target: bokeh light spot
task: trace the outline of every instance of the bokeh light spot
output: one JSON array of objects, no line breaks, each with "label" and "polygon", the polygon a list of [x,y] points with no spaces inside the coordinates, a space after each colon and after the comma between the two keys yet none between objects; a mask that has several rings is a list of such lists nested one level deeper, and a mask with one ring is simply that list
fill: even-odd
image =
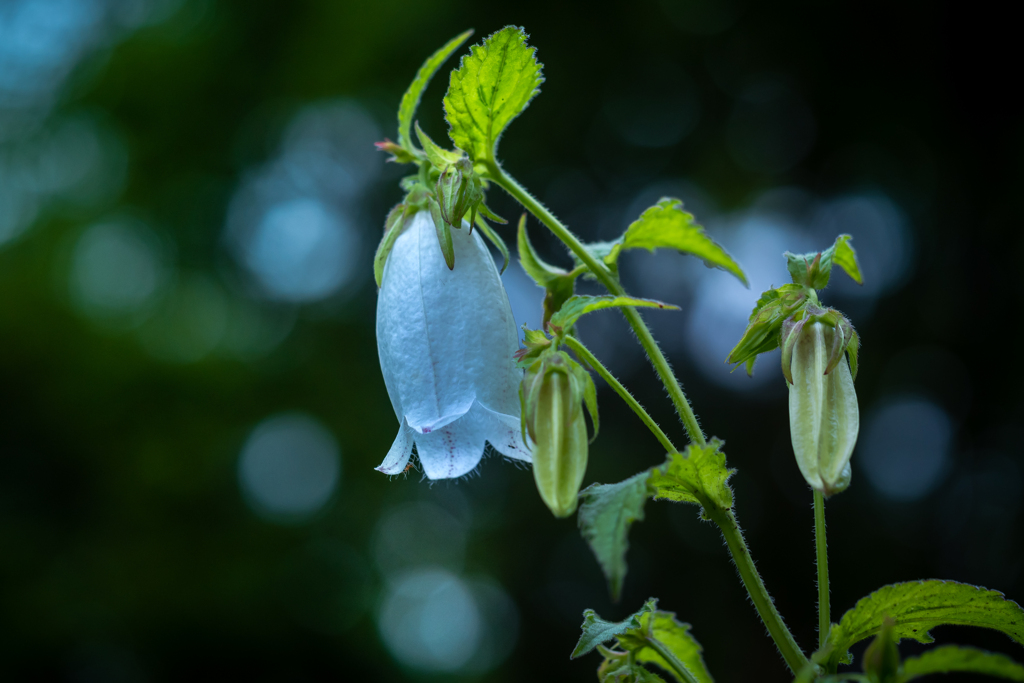
[{"label": "bokeh light spot", "polygon": [[887,497],[899,501],[912,501],[922,498],[940,484],[949,467],[951,441],[953,436],[953,426],[949,417],[941,407],[926,399],[914,396],[904,396],[886,402],[871,414],[858,446],[854,466],[859,465],[874,488]]},{"label": "bokeh light spot", "polygon": [[267,418],[254,429],[243,447],[238,464],[238,473],[240,485],[253,511],[265,518],[279,522],[298,522],[306,520],[319,511],[328,503],[339,483],[341,462],[338,445],[329,431],[317,420],[303,413],[284,413]]}]

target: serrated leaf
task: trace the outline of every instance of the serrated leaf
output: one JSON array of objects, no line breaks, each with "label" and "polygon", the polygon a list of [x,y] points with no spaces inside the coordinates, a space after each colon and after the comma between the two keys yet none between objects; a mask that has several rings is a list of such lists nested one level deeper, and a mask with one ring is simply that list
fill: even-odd
[{"label": "serrated leaf", "polygon": [[697,504],[702,507],[701,516],[707,520],[705,505],[714,505],[725,511],[732,509],[732,493],[727,481],[736,471],[726,467],[725,453],[719,452],[724,442],[714,437],[703,447],[691,443],[683,453],[671,453],[665,465],[652,471],[649,483],[655,500],[667,500]]},{"label": "serrated leaf", "polygon": [[928,630],[939,625],[958,625],[984,627],[1001,631],[1019,643],[1024,644],[1024,610],[1013,601],[1006,600],[1002,593],[952,581],[927,580],[887,585],[863,598],[851,609],[844,614],[840,622],[831,629],[827,645],[832,647],[830,661],[838,662],[845,658],[850,646],[877,633],[881,628],[887,616],[895,623],[894,634],[896,639],[911,638],[923,643],[934,642]]},{"label": "serrated leaf", "polygon": [[1024,667],[1005,655],[988,652],[974,648],[949,645],[930,650],[917,657],[910,657],[903,662],[902,672],[898,680],[902,683],[924,675],[936,673],[965,672],[984,674],[1016,681],[1024,681]]},{"label": "serrated leaf", "polygon": [[406,149],[414,149],[410,135],[410,131],[417,107],[424,91],[435,73],[451,54],[461,46],[473,33],[472,29],[453,38],[424,62],[410,86],[403,96],[398,109],[398,144]]},{"label": "serrated leaf", "polygon": [[385,264],[392,249],[404,226],[406,206],[402,203],[392,208],[386,219],[384,234],[374,257],[374,275],[377,286],[381,288]]},{"label": "serrated leaf", "polygon": [[438,145],[422,130],[417,121],[415,124],[415,132],[422,148],[428,159],[435,168],[442,171],[449,166],[456,164],[464,156],[460,153],[447,150]]},{"label": "serrated leaf", "polygon": [[487,162],[494,161],[498,139],[510,122],[523,111],[537,93],[542,82],[541,67],[535,56],[536,49],[526,45],[527,35],[520,27],[509,26],[491,35],[480,45],[473,46],[469,54],[463,57],[458,68],[452,72],[448,91],[444,99],[446,119],[450,126],[449,135],[457,147],[465,151],[475,161]]},{"label": "serrated leaf", "polygon": [[[703,648],[690,633],[691,624],[678,622],[673,613],[660,611],[641,616],[642,628],[647,627],[646,620],[652,620],[649,631],[651,637],[666,647],[680,661],[699,683],[714,683],[714,680],[707,668],[702,656]],[[669,662],[662,657],[654,648],[647,647],[636,653],[636,659],[641,662],[653,663],[672,675],[679,683],[689,683],[678,676]]]},{"label": "serrated leaf", "polygon": [[707,236],[703,227],[696,223],[693,215],[683,210],[681,200],[663,197],[658,203],[644,211],[642,215],[630,225],[618,243],[613,243],[604,259],[606,263],[615,263],[621,250],[643,248],[653,252],[656,248],[670,248],[699,257],[710,266],[723,269],[738,278],[745,286],[749,286],[746,275],[738,264],[722,247]]},{"label": "serrated leaf", "polygon": [[577,517],[581,534],[593,551],[609,584],[609,589],[613,600],[618,600],[627,571],[626,554],[629,546],[628,532],[632,522],[644,520],[644,505],[648,497],[647,481],[651,471],[645,471],[616,484],[593,484],[580,492],[580,505]]},{"label": "serrated leaf", "polygon": [[669,310],[680,310],[677,306],[654,300],[623,296],[606,295],[596,296],[579,295],[571,297],[564,302],[557,312],[551,317],[550,324],[561,329],[566,329],[570,327],[584,314],[608,308],[629,306],[640,307],[650,307]]},{"label": "serrated leaf", "polygon": [[587,654],[600,645],[631,629],[636,629],[640,627],[639,617],[656,609],[656,600],[650,598],[639,611],[619,622],[609,622],[600,618],[594,610],[588,609],[584,611],[584,621],[581,627],[581,636],[571,656],[574,659]]},{"label": "serrated leaf", "polygon": [[856,282],[862,285],[863,281],[855,251],[849,242],[852,238],[850,235],[844,234],[838,237],[832,248],[833,252],[831,259],[833,264],[840,267]]}]

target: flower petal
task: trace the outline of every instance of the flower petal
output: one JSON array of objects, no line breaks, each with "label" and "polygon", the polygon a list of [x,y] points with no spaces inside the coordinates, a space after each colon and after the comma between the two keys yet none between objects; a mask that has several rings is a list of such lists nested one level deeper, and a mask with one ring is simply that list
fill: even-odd
[{"label": "flower petal", "polygon": [[528,462],[532,461],[531,453],[523,441],[519,418],[491,410],[481,404],[477,404],[481,413],[480,417],[484,422],[486,439],[496,451],[507,457]]},{"label": "flower petal", "polygon": [[417,453],[424,472],[429,479],[457,478],[476,468],[482,457],[486,438],[485,434],[488,421],[481,418],[483,414],[478,404],[474,406],[468,413],[451,423],[433,431],[415,436]]},{"label": "flower petal", "polygon": [[376,470],[389,475],[399,474],[404,471],[410,459],[414,444],[414,431],[403,421],[396,437],[389,451],[380,466]]}]

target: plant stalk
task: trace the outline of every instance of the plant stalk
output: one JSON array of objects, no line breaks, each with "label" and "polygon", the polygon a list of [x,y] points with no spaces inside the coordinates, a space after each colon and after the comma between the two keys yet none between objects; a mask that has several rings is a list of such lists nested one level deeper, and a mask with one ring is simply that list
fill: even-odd
[{"label": "plant stalk", "polygon": [[[512,177],[506,174],[495,161],[487,162],[489,179],[502,187],[561,240],[591,271],[610,293],[617,295],[625,295],[625,291],[617,279],[603,263],[591,255],[577,237]],[[634,307],[623,307],[621,311],[633,329],[660,379],[666,388],[690,440],[701,446],[706,445],[706,441],[692,409],[678,380],[673,373],[668,362],[649,329]]]},{"label": "plant stalk", "polygon": [[830,598],[828,568],[826,531],[823,494],[815,489],[814,497],[815,536],[818,594],[819,638],[819,649],[824,647],[828,636],[831,624],[830,615]]},{"label": "plant stalk", "polygon": [[579,340],[567,335],[562,341],[571,348],[581,360],[595,369],[598,374],[605,380],[644,423],[667,452],[677,452],[671,441],[653,419],[632,395],[608,370]]},{"label": "plant stalk", "polygon": [[704,508],[715,523],[720,527],[741,579],[758,613],[794,676],[807,665],[808,660],[798,645],[776,608],[756,568],[735,517],[731,510],[722,510],[709,501],[703,502]]}]

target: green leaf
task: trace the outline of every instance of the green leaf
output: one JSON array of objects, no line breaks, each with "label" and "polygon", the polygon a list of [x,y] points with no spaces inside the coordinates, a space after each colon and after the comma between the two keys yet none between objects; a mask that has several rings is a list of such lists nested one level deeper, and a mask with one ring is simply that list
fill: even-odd
[{"label": "green leaf", "polygon": [[840,267],[856,282],[862,285],[863,281],[855,251],[848,243],[853,238],[847,234],[843,234],[838,237],[832,248],[832,263]]},{"label": "green leaf", "polygon": [[646,613],[654,611],[657,603],[655,599],[649,599],[639,611],[619,622],[609,622],[602,619],[591,609],[584,610],[584,621],[581,627],[581,636],[571,656],[574,659],[587,654],[600,645],[632,629],[639,629],[641,625],[639,617]]},{"label": "green leaf", "polygon": [[436,72],[452,53],[460,47],[473,33],[472,29],[455,37],[425,61],[400,102],[398,113],[398,144],[408,150],[414,149],[410,135],[411,126],[420,100],[423,92]]},{"label": "green leaf", "polygon": [[933,642],[929,629],[944,624],[992,628],[1003,632],[1019,643],[1024,644],[1024,610],[1013,601],[1006,600],[1002,593],[967,584],[950,581],[927,580],[887,585],[863,598],[851,609],[844,614],[839,624],[832,627],[827,641],[833,650],[829,656],[832,663],[846,659],[848,649],[854,644],[877,633],[881,628],[887,616],[895,623],[894,634],[896,639],[911,638],[923,643]]},{"label": "green leaf", "polygon": [[417,121],[415,127],[415,131],[420,144],[428,159],[435,168],[442,171],[449,166],[457,163],[464,156],[460,153],[447,150],[436,144],[427,134],[423,132]]},{"label": "green leaf", "polygon": [[658,203],[644,211],[642,215],[628,227],[618,244],[613,244],[604,259],[607,264],[615,263],[620,252],[626,249],[643,248],[653,251],[658,248],[671,248],[700,257],[710,266],[720,268],[736,276],[745,286],[749,286],[747,278],[739,265],[723,248],[707,236],[703,227],[695,222],[693,215],[683,210],[681,200],[663,197]]},{"label": "green leaf", "polygon": [[562,307],[563,303],[573,295],[577,275],[547,263],[541,259],[530,242],[526,228],[526,213],[520,217],[517,236],[517,243],[520,263],[526,273],[541,287],[545,289],[543,323],[546,327],[552,315]]},{"label": "green leaf", "polygon": [[644,505],[649,495],[647,485],[650,471],[645,471],[616,484],[593,484],[579,493],[581,503],[577,517],[581,534],[593,551],[608,582],[613,600],[618,600],[627,571],[626,554],[629,546],[628,532],[632,522],[644,520]]},{"label": "green leaf", "polygon": [[537,93],[542,82],[541,65],[535,58],[535,48],[526,46],[527,35],[520,27],[509,26],[487,37],[482,45],[472,46],[470,54],[463,57],[459,67],[452,72],[448,91],[444,99],[446,119],[450,127],[449,134],[456,146],[468,153],[474,161],[494,162],[498,138],[510,122],[523,111]]},{"label": "green leaf", "polygon": [[[654,622],[649,626],[650,637],[665,646],[686,668],[701,683],[713,683],[714,680],[707,668],[702,656],[703,648],[690,633],[691,624],[678,622],[674,613],[658,611],[641,616],[642,628],[646,626],[649,619]],[[671,665],[658,651],[649,646],[636,653],[636,659],[641,662],[653,663],[672,675],[679,683],[688,683],[675,674]]]},{"label": "green leaf", "polygon": [[513,356],[517,362],[519,368],[526,368],[533,364],[545,350],[551,348],[552,342],[543,331],[529,329],[525,324],[521,327],[524,331],[524,347],[516,352]]},{"label": "green leaf", "polygon": [[586,406],[594,428],[594,432],[588,443],[593,443],[597,436],[599,431],[600,423],[598,409],[596,386],[589,371],[581,365],[577,363],[573,363],[571,367],[578,380],[579,383],[583,390],[583,401]]},{"label": "green leaf", "polygon": [[664,679],[644,667],[634,660],[629,653],[612,651],[599,645],[599,650],[604,657],[604,660],[598,669],[598,680],[602,683],[664,683]]},{"label": "green leaf", "polygon": [[384,234],[374,257],[374,275],[377,286],[381,288],[385,264],[388,257],[397,239],[400,235],[404,225],[406,208],[405,204],[398,204],[390,211],[386,219]]},{"label": "green leaf", "polygon": [[917,657],[911,657],[905,660],[899,681],[904,682],[917,677],[934,673],[967,672],[985,674],[1015,681],[1024,681],[1024,666],[1001,654],[992,653],[973,648],[949,645],[930,650]]},{"label": "green leaf", "polygon": [[781,287],[764,291],[756,303],[750,316],[748,325],[741,339],[725,361],[736,366],[746,363],[748,375],[752,373],[753,363],[759,354],[771,351],[778,347],[780,342],[780,332],[784,321],[807,303],[802,287],[795,284],[789,284]]},{"label": "green leaf", "polygon": [[622,296],[605,295],[593,296],[580,295],[571,297],[564,302],[558,311],[551,317],[550,324],[561,329],[567,329],[573,325],[579,317],[587,313],[607,308],[628,306],[643,307],[651,307],[670,310],[679,310],[680,307],[654,300]]},{"label": "green leaf", "polygon": [[671,453],[665,465],[653,470],[649,482],[655,500],[668,500],[701,505],[701,518],[708,519],[704,506],[713,505],[726,512],[732,508],[732,492],[727,482],[736,470],[726,468],[724,453],[719,452],[724,442],[713,437],[704,448],[696,444],[690,444],[683,453]]}]

